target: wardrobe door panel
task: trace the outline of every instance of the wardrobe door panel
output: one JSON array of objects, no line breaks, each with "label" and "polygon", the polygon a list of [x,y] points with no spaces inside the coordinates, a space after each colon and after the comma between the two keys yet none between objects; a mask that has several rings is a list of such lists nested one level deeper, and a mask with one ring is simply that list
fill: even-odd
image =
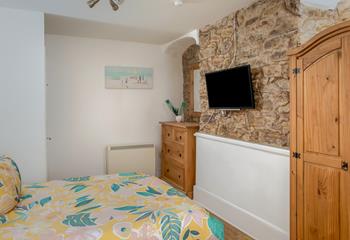
[{"label": "wardrobe door panel", "polygon": [[305,118],[304,127],[304,141],[305,151],[315,153],[337,156],[339,156],[339,90],[339,52],[336,51],[323,57],[304,71],[304,114]]},{"label": "wardrobe door panel", "polygon": [[334,240],[338,240],[340,232],[340,220],[339,216],[340,206],[340,199],[339,184],[340,170],[332,168],[305,163],[304,170],[304,199],[305,203],[304,208],[304,240],[311,240],[323,239]]}]

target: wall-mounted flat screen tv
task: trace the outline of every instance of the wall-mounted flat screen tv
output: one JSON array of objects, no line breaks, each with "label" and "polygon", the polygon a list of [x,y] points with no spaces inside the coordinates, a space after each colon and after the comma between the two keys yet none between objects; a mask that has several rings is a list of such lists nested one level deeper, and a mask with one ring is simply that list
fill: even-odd
[{"label": "wall-mounted flat screen tv", "polygon": [[234,110],[241,109],[251,109],[255,108],[254,92],[252,84],[251,69],[250,65],[245,65],[234,68],[216,72],[208,73],[205,75],[206,79],[208,99],[210,109]]}]

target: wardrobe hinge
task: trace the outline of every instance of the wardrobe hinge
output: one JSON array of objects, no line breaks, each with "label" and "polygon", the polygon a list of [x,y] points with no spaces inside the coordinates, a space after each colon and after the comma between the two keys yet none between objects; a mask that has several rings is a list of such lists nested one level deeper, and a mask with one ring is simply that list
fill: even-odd
[{"label": "wardrobe hinge", "polygon": [[298,75],[296,74],[300,74],[301,70],[300,68],[294,68],[293,70],[293,74]]},{"label": "wardrobe hinge", "polygon": [[301,153],[296,152],[292,152],[294,153],[292,154],[293,158],[300,159],[301,159]]},{"label": "wardrobe hinge", "polygon": [[342,170],[347,171],[349,170],[349,166],[348,162],[343,161],[341,164],[341,166]]}]

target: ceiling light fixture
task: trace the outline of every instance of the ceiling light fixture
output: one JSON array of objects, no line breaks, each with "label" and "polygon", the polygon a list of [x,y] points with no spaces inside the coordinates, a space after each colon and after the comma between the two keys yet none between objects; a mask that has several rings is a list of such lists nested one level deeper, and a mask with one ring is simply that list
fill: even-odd
[{"label": "ceiling light fixture", "polygon": [[184,1],[183,3],[183,0],[174,0],[174,4],[175,6],[179,6],[183,5]]},{"label": "ceiling light fixture", "polygon": [[[109,0],[111,6],[114,11],[116,11],[120,8],[119,7],[123,2],[123,0]],[[90,8],[93,8],[96,4],[100,2],[100,0],[88,0],[87,3]]]}]

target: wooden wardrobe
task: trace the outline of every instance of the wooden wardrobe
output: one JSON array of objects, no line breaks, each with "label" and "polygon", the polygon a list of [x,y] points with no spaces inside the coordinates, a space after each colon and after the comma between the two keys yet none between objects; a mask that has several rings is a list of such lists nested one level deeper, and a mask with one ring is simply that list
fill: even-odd
[{"label": "wooden wardrobe", "polygon": [[348,168],[350,157],[350,21],[334,26],[322,32],[300,47],[290,51],[291,111],[291,240],[350,240],[350,174]]}]

